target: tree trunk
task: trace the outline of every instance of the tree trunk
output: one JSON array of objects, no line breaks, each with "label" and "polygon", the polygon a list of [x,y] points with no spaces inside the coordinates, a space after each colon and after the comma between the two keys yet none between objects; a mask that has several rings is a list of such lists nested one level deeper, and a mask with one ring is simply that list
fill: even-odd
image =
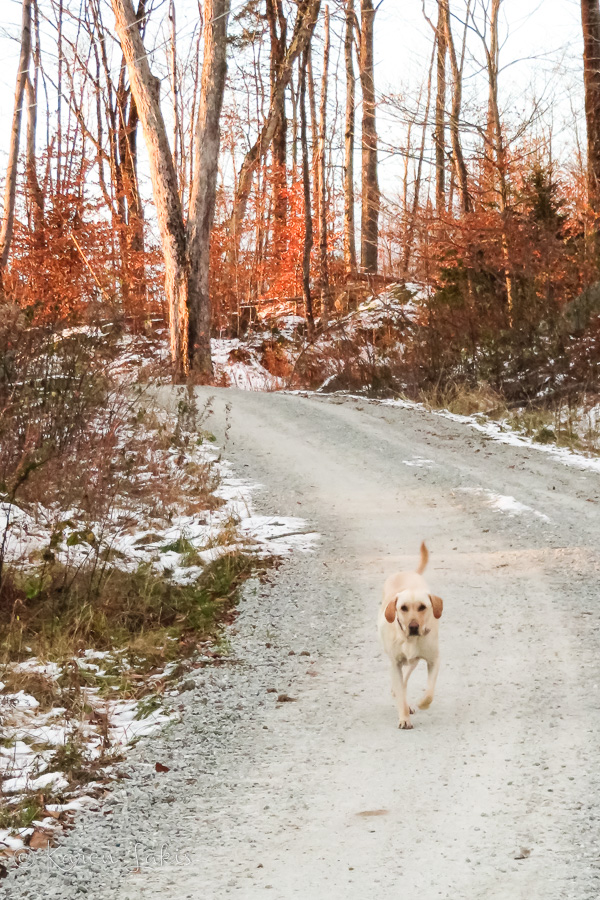
[{"label": "tree trunk", "polygon": [[5,187],[2,220],[0,228],[0,291],[2,287],[3,275],[7,265],[13,233],[17,175],[17,170],[22,114],[24,102],[25,87],[28,79],[28,73],[31,49],[31,0],[23,0],[21,35],[21,44],[15,89],[14,106],[9,148]]},{"label": "tree trunk", "polygon": [[304,212],[305,229],[302,266],[302,279],[303,293],[309,337],[314,334],[314,319],[310,286],[310,259],[313,242],[310,178],[310,171],[308,147],[306,100],[306,90],[308,55],[308,49],[303,49],[300,72],[300,119]]},{"label": "tree trunk", "polygon": [[190,266],[189,273],[189,340],[191,369],[202,379],[212,378],[212,364],[210,339],[211,325],[211,309],[209,289],[210,237],[214,217],[220,138],[220,120],[226,76],[227,26],[231,0],[205,0],[205,38],[200,97],[195,141],[196,157],[187,231]]},{"label": "tree trunk", "polygon": [[[407,227],[404,246],[401,271],[405,280],[409,277],[409,272],[414,243],[418,209],[419,209],[423,165],[428,128],[431,99],[433,67],[436,53],[436,47],[434,47],[428,72],[426,101],[422,124],[421,140],[414,184],[412,205]],[[405,188],[404,209],[407,215],[407,192]],[[408,144],[408,154],[411,150],[409,139]]]},{"label": "tree trunk", "polygon": [[155,203],[165,265],[165,290],[168,306],[171,353],[175,378],[180,381],[188,372],[188,265],[186,249],[186,237],[173,160],[160,107],[157,80],[151,72],[131,0],[111,0],[116,24],[117,33],[128,68],[131,89],[144,133],[147,149]]},{"label": "tree trunk", "polygon": [[277,83],[280,71],[285,59],[287,39],[287,23],[283,8],[282,0],[266,0],[266,11],[270,34],[270,93],[272,98],[276,98],[275,114],[276,124],[272,144],[273,173],[272,178],[273,208],[273,254],[277,264],[284,257],[286,246],[286,222],[287,218],[286,177],[287,124],[285,98],[285,92],[277,92]]},{"label": "tree trunk", "polygon": [[35,246],[42,246],[44,241],[44,226],[45,198],[37,177],[36,154],[37,106],[37,78],[35,75],[33,83],[27,76],[26,91],[27,119],[26,146],[26,173],[27,189],[30,200],[32,212],[32,221],[34,242]]},{"label": "tree trunk", "polygon": [[[584,48],[584,72],[585,108],[587,131],[587,169],[588,201],[591,209],[596,216],[600,215],[600,7],[599,0],[581,0],[581,12]],[[598,224],[594,230],[598,233]]]},{"label": "tree trunk", "polygon": [[313,194],[314,214],[314,220],[317,224],[317,228],[320,228],[320,195],[318,189],[318,130],[315,86],[313,69],[312,64],[312,47],[310,44],[307,49],[307,78],[308,102],[310,113],[310,126],[312,153],[311,176],[316,189]]},{"label": "tree trunk", "polygon": [[327,91],[330,45],[329,7],[325,6],[324,51],[321,90],[319,118],[318,165],[318,186],[320,219],[319,232],[319,259],[321,290],[321,323],[327,325],[331,313],[328,265],[327,214],[327,191],[325,150],[326,152]]},{"label": "tree trunk", "polygon": [[45,216],[45,200],[44,193],[40,185],[37,173],[36,146],[39,72],[41,67],[41,58],[39,28],[39,12],[37,0],[32,1],[34,38],[32,42],[31,56],[33,64],[33,78],[27,77],[26,88],[27,125],[26,138],[26,177],[27,187],[32,213],[32,227],[35,247],[43,247],[45,242],[44,224]]},{"label": "tree trunk", "polygon": [[377,155],[376,105],[374,78],[373,38],[375,11],[372,0],[361,0],[360,76],[362,91],[362,204],[361,227],[361,266],[366,273],[376,273],[378,266],[378,241],[380,198],[378,183]]},{"label": "tree trunk", "polygon": [[513,325],[514,295],[514,288],[510,262],[510,255],[508,235],[508,220],[510,213],[509,206],[507,161],[503,138],[498,96],[499,51],[498,24],[499,11],[502,0],[492,0],[490,19],[490,41],[489,48],[484,44],[488,73],[489,92],[488,97],[488,133],[492,151],[495,155],[495,166],[498,174],[499,192],[499,208],[502,219],[502,229],[501,238],[503,255],[508,318],[509,324]]},{"label": "tree trunk", "polygon": [[354,5],[354,0],[346,0],[346,15],[344,44],[346,84],[345,132],[344,155],[344,261],[346,276],[350,278],[354,277],[356,273],[356,256],[354,207],[355,203],[354,192],[354,157],[355,135],[355,78],[353,60],[354,31],[356,23]]},{"label": "tree trunk", "polygon": [[170,0],[168,16],[171,30],[170,49],[170,68],[173,114],[173,161],[178,180],[180,197],[183,198],[185,182],[185,159],[183,149],[183,136],[180,111],[179,80],[177,65],[177,33],[175,4],[174,0]]},{"label": "tree trunk", "polygon": [[434,134],[435,148],[436,188],[436,206],[438,214],[444,212],[446,207],[445,166],[445,118],[446,96],[446,67],[447,45],[445,19],[446,10],[443,2],[438,1],[438,17],[436,31],[437,57],[437,87],[435,117],[435,130]]},{"label": "tree trunk", "polygon": [[123,156],[121,156],[122,179],[127,205],[127,237],[132,281],[131,288],[133,300],[137,308],[144,309],[147,294],[145,278],[144,251],[144,214],[139,191],[137,143],[137,127],[139,119],[134,98],[129,91],[129,101],[123,136]]},{"label": "tree trunk", "polygon": [[280,69],[275,91],[270,100],[270,105],[266,120],[254,145],[248,150],[242,164],[238,177],[232,212],[228,225],[228,231],[232,240],[232,247],[228,256],[235,258],[241,237],[241,229],[245,214],[255,172],[258,165],[271,145],[277,126],[277,113],[292,75],[293,67],[296,60],[309,44],[319,13],[321,0],[299,0],[297,14],[291,41]]},{"label": "tree trunk", "polygon": [[296,182],[298,162],[298,114],[299,86],[295,86],[293,76],[290,81],[290,89],[292,108],[291,146],[292,177],[292,181]]},{"label": "tree trunk", "polygon": [[449,0],[438,0],[444,9],[444,24],[446,32],[446,42],[452,73],[453,83],[451,112],[449,121],[455,173],[459,189],[462,212],[466,214],[470,212],[472,208],[468,187],[468,177],[460,136],[460,119],[462,104],[462,60],[460,66],[458,60],[450,23]]}]

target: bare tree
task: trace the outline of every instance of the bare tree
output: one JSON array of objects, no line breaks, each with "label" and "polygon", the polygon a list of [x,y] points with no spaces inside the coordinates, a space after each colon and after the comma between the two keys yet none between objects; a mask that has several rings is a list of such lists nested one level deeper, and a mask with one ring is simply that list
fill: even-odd
[{"label": "bare tree", "polygon": [[0,290],[2,286],[3,275],[7,265],[13,232],[17,177],[17,169],[23,105],[26,85],[28,80],[28,73],[31,50],[31,0],[23,0],[21,32],[21,44],[16,81],[13,116],[11,129],[2,218],[0,229]]},{"label": "bare tree", "polygon": [[112,0],[117,33],[127,65],[132,92],[141,121],[147,148],[155,203],[165,265],[165,290],[168,304],[171,354],[176,379],[180,380],[187,375],[189,366],[188,345],[188,267],[185,229],[175,169],[160,105],[158,80],[151,72],[131,0]]},{"label": "bare tree", "polygon": [[360,32],[360,76],[362,93],[362,194],[361,237],[361,266],[366,273],[376,273],[378,266],[378,249],[380,196],[378,182],[376,113],[373,46],[375,9],[372,0],[360,0],[361,15]]},{"label": "bare tree", "polygon": [[287,216],[286,179],[287,120],[286,115],[285,92],[277,91],[277,83],[285,58],[287,39],[287,22],[283,7],[282,0],[266,0],[266,13],[270,35],[270,94],[276,101],[274,112],[276,120],[272,143],[272,155],[274,166],[272,185],[273,193],[273,219],[274,253],[276,259],[281,259],[285,249],[285,228]]},{"label": "bare tree", "polygon": [[[90,3],[80,24],[88,31],[95,66],[90,66],[86,55],[82,56],[77,40],[73,41],[64,38],[71,51],[72,63],[66,57],[64,66],[70,85],[69,108],[75,115],[85,137],[93,146],[96,152],[100,190],[111,215],[114,235],[118,243],[120,288],[124,304],[138,315],[143,312],[147,295],[144,258],[144,217],[138,182],[137,131],[139,120],[136,104],[127,81],[127,66],[124,56],[121,62],[118,79],[115,81],[107,47],[110,36],[104,26],[101,3],[95,0]],[[95,104],[95,130],[87,112],[84,97],[75,87],[77,70],[91,87]],[[144,0],[138,0],[137,19],[142,37],[148,16]],[[105,180],[104,163],[110,168],[110,181]]]},{"label": "bare tree", "polygon": [[[466,36],[466,25],[463,41],[463,49],[460,60],[457,55],[450,18],[449,0],[438,0],[443,9],[443,19],[446,35],[446,42],[452,73],[452,102],[449,123],[453,156],[453,162],[460,195],[461,206],[463,213],[469,213],[472,207],[468,184],[468,177],[460,135],[460,121],[462,105],[462,84],[464,51]],[[470,0],[468,1],[467,18],[469,14]]]},{"label": "bare tree", "polygon": [[444,212],[446,203],[445,172],[445,154],[446,150],[445,143],[446,77],[447,35],[445,20],[448,11],[442,0],[438,0],[438,16],[435,34],[437,53],[437,91],[436,98],[434,139],[435,143],[436,191],[436,206],[438,213]]},{"label": "bare tree", "polygon": [[354,190],[355,110],[355,78],[353,60],[354,37],[356,26],[356,17],[354,5],[354,0],[346,0],[344,48],[346,84],[345,131],[344,156],[344,262],[347,277],[353,277],[356,273],[355,221],[354,214],[355,197]]},{"label": "bare tree", "polygon": [[241,227],[244,219],[256,169],[271,145],[277,128],[282,101],[292,76],[294,63],[309,44],[320,9],[320,0],[299,0],[297,13],[292,36],[283,61],[279,67],[274,92],[271,96],[269,110],[265,121],[255,142],[246,153],[238,175],[232,211],[228,224],[228,231],[232,239],[231,255],[236,256],[241,236]]},{"label": "bare tree", "polygon": [[33,47],[32,56],[34,65],[32,78],[27,75],[25,104],[27,109],[26,154],[26,176],[27,190],[32,212],[32,227],[35,244],[43,244],[44,237],[45,198],[38,179],[36,155],[37,113],[39,72],[41,67],[41,53],[39,33],[39,13],[37,0],[33,0],[35,42]]},{"label": "bare tree", "polygon": [[309,337],[312,337],[314,330],[314,318],[310,282],[310,260],[313,243],[309,155],[308,150],[308,138],[306,100],[306,91],[308,56],[308,47],[303,50],[300,65],[300,121],[302,168],[305,230],[302,265],[302,279],[303,293]]},{"label": "bare tree", "polygon": [[208,239],[213,218],[219,141],[219,121],[225,77],[226,31],[230,0],[205,0],[205,49],[203,62],[201,96],[196,129],[196,162],[191,194],[187,231],[184,222],[174,163],[160,106],[158,80],[151,72],[131,0],[112,0],[117,32],[127,64],[132,92],[142,125],[147,148],[155,202],[165,264],[165,289],[168,303],[171,351],[176,379],[186,377],[191,366],[200,377],[209,378],[212,374],[210,347],[210,308],[208,292]]},{"label": "bare tree", "polygon": [[[408,221],[405,235],[401,270],[403,278],[407,279],[409,275],[411,259],[415,241],[415,234],[420,201],[423,166],[427,133],[429,125],[430,106],[431,102],[433,69],[437,46],[437,43],[433,49],[428,72],[426,98],[424,111],[421,116],[421,94],[419,95],[417,108],[415,112],[414,120],[410,119],[407,140],[407,151],[404,184],[404,211]],[[407,188],[408,158],[411,151],[410,137],[412,126],[420,118],[422,122],[421,138],[414,181],[412,201],[410,212],[408,210],[408,192]]]},{"label": "bare tree", "polygon": [[180,112],[179,93],[179,76],[177,62],[177,33],[175,0],[169,0],[168,16],[170,28],[170,70],[173,116],[173,136],[172,141],[174,166],[180,183],[180,196],[182,196],[183,179],[182,175],[185,167],[182,127]]},{"label": "bare tree", "polygon": [[581,0],[581,12],[584,48],[584,73],[585,107],[587,130],[587,168],[588,202],[595,215],[600,215],[600,7],[599,0]]},{"label": "bare tree", "polygon": [[[489,12],[485,7],[484,14],[487,28],[480,30],[475,23],[475,16],[472,17],[474,27],[480,35],[485,55],[488,78],[488,93],[487,152],[493,155],[493,160],[498,180],[498,204],[502,219],[502,245],[508,317],[511,325],[514,305],[514,288],[510,262],[510,255],[508,243],[509,191],[507,159],[499,105],[498,86],[499,62],[499,13],[502,0],[492,0]],[[486,38],[489,31],[489,44]]]},{"label": "bare tree", "polygon": [[329,7],[325,6],[324,50],[321,87],[319,121],[318,146],[318,169],[319,221],[319,262],[321,289],[321,320],[323,324],[327,324],[330,314],[330,294],[328,264],[327,211],[326,149],[327,95],[327,86],[329,71],[330,37]]},{"label": "bare tree", "polygon": [[205,0],[205,38],[201,85],[195,144],[195,171],[191,191],[188,222],[189,288],[189,344],[192,369],[201,376],[208,377],[212,375],[211,347],[210,342],[211,308],[209,289],[210,237],[214,216],[220,140],[220,121],[226,77],[227,23],[231,0]]}]

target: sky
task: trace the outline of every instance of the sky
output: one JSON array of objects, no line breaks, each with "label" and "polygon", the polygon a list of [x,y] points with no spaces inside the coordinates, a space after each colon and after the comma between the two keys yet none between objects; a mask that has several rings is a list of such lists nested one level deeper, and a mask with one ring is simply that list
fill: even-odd
[{"label": "sky", "polygon": [[[517,117],[526,108],[534,94],[541,99],[546,119],[552,115],[557,152],[570,153],[573,145],[575,126],[584,130],[582,83],[582,45],[579,0],[504,0],[502,8],[502,38],[500,86],[501,103],[509,116]],[[422,0],[382,0],[376,18],[375,47],[377,92],[382,95],[393,93],[409,98],[416,93],[428,69],[432,46],[431,29],[423,17]],[[21,0],[0,0],[0,179],[5,168],[19,48],[18,43],[21,9]],[[384,146],[402,146],[401,127],[393,110],[385,106],[378,111],[378,129]],[[465,83],[466,103],[473,102],[484,84],[479,66],[481,55],[476,52],[467,61]],[[176,0],[178,30],[184,43],[197,19],[197,0]],[[401,155],[382,153],[381,166],[383,183],[391,186],[402,162]],[[450,6],[455,15],[453,26],[457,39],[461,31],[460,19],[466,0],[451,0]],[[341,34],[341,19],[332,14],[332,32]],[[426,11],[435,19],[435,0],[425,0]],[[243,0],[232,0],[232,12],[242,6]],[[53,0],[40,0],[41,8],[49,8]],[[164,48],[156,52],[156,62],[165,53]],[[164,6],[157,14],[157,20],[167,12]],[[230,64],[230,78],[235,74],[235,66]],[[342,58],[338,76],[343,79]],[[336,3],[330,0],[333,14]],[[471,0],[478,4],[488,0]]]}]

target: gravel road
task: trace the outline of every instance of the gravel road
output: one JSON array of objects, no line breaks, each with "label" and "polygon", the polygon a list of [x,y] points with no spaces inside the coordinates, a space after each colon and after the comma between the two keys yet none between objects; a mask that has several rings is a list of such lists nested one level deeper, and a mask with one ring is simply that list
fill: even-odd
[{"label": "gravel road", "polygon": [[[370,900],[375,897],[463,900],[596,900],[600,895],[600,645],[598,621],[600,474],[573,469],[540,451],[497,443],[469,428],[423,411],[388,407],[353,399],[199,389],[201,399],[215,394],[215,432],[239,475],[263,486],[256,499],[260,513],[303,516],[322,536],[313,554],[298,554],[270,574],[270,583],[249,582],[230,638],[231,658],[224,666],[198,670],[195,687],[180,695],[182,720],[135,750],[111,796],[99,811],[83,813],[55,859],[41,851],[18,877],[2,882],[9,897],[140,900],[232,897],[319,900]],[[413,717],[414,731],[398,731],[387,665],[378,646],[375,625],[383,580],[393,570],[414,566],[423,537],[431,550],[428,581],[445,602],[440,631],[442,666],[434,705]],[[408,690],[418,698],[424,672],[417,668]],[[155,773],[156,760],[171,771]]]}]

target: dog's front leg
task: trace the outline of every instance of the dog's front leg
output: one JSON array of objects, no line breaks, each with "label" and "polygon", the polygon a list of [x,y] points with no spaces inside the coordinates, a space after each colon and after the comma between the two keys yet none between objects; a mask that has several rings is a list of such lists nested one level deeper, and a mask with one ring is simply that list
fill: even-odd
[{"label": "dog's front leg", "polygon": [[399,719],[399,728],[406,729],[412,729],[412,724],[410,720],[410,709],[407,702],[406,693],[406,683],[403,677],[402,670],[402,663],[396,662],[392,664],[392,689],[396,700]]},{"label": "dog's front leg", "polygon": [[410,676],[418,664],[419,660],[418,658],[404,664],[404,668],[403,677],[405,688],[406,688]]},{"label": "dog's front leg", "polygon": [[439,657],[436,657],[433,661],[427,660],[428,675],[427,682],[427,688],[425,693],[418,704],[420,709],[425,709],[429,707],[433,701],[436,683],[439,670]]}]

